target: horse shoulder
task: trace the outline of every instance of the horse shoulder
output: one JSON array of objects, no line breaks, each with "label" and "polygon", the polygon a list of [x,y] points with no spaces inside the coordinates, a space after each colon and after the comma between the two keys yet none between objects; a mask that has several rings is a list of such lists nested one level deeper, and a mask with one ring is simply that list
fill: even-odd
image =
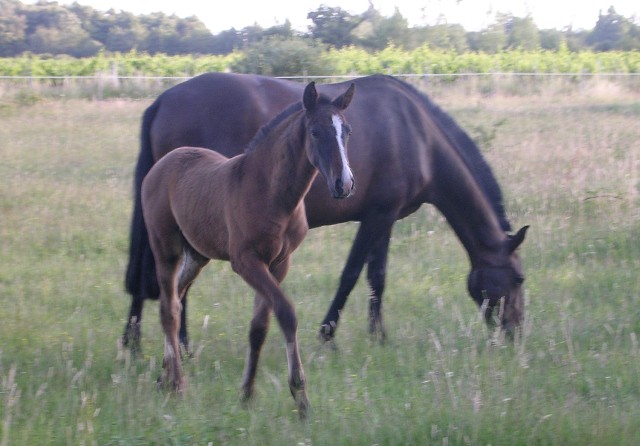
[{"label": "horse shoulder", "polygon": [[304,202],[301,203],[291,216],[289,223],[285,232],[285,237],[287,241],[289,251],[292,252],[299,246],[306,236],[309,228],[305,210]]}]

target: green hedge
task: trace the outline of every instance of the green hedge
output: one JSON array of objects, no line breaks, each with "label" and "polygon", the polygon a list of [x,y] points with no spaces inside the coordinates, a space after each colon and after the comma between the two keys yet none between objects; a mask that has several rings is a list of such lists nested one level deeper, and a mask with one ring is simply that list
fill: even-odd
[{"label": "green hedge", "polygon": [[[264,71],[279,75],[346,75],[353,74],[364,75],[376,73],[398,74],[405,73],[429,74],[502,73],[640,73],[640,52],[571,52],[564,50],[555,52],[547,51],[511,51],[492,54],[468,52],[460,54],[450,51],[434,50],[425,46],[412,51],[407,51],[391,46],[377,53],[369,53],[360,48],[353,47],[323,51],[318,55],[317,48],[314,54],[319,63],[307,64],[304,73],[280,72],[276,69]],[[187,77],[210,71],[241,71],[246,65],[247,55],[241,52],[220,56],[184,56],[150,55],[133,51],[125,54],[102,54],[89,58],[74,58],[66,56],[46,57],[27,54],[13,58],[0,58],[0,76],[93,76],[98,75]],[[299,51],[291,53],[292,58],[307,57]],[[290,63],[291,68],[302,64]]]}]

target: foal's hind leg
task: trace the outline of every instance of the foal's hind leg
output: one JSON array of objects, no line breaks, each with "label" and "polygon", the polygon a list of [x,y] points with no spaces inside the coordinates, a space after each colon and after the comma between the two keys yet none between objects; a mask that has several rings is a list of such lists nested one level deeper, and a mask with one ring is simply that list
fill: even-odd
[{"label": "foal's hind leg", "polygon": [[181,319],[179,333],[179,339],[184,351],[187,356],[191,355],[187,333],[186,320],[187,302],[186,298],[191,285],[202,269],[207,264],[209,260],[198,253],[187,245],[184,250],[184,255],[179,277],[178,290],[179,296],[181,303]]},{"label": "foal's hind leg", "polygon": [[180,393],[184,391],[185,384],[182,371],[178,334],[180,319],[181,304],[180,304],[177,286],[177,281],[179,258],[175,258],[164,262],[158,262],[157,267],[157,271],[160,288],[160,296],[159,300],[161,324],[165,335],[163,365],[164,371],[163,376],[159,379],[159,383]]},{"label": "foal's hind leg", "polygon": [[159,303],[161,324],[165,335],[163,365],[164,370],[163,375],[159,380],[160,384],[180,393],[184,391],[185,383],[182,371],[178,333],[180,325],[180,315],[181,309],[179,289],[179,278],[184,256],[183,240],[178,229],[169,223],[159,224],[149,231],[150,239],[156,261],[156,270],[159,288]]}]

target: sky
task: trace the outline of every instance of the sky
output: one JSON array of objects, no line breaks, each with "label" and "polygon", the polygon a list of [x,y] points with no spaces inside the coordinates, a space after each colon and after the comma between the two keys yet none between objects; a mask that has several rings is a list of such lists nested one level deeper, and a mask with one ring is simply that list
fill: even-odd
[{"label": "sky", "polygon": [[[396,7],[409,22],[410,26],[435,24],[441,16],[446,17],[446,23],[460,24],[468,31],[478,31],[493,23],[497,13],[511,13],[518,18],[531,15],[539,29],[555,28],[560,29],[570,25],[575,29],[593,29],[600,11],[605,15],[610,6],[614,6],[617,13],[628,18],[635,16],[637,24],[640,20],[640,0],[634,0],[372,0],[374,7],[385,16],[392,16]],[[113,9],[139,14],[147,14],[158,11],[183,17],[196,16],[215,34],[233,27],[239,29],[256,24],[265,28],[283,23],[288,19],[296,30],[307,31],[311,21],[307,19],[308,12],[314,11],[321,5],[338,6],[352,14],[360,14],[368,9],[370,0],[259,0],[231,2],[208,0],[75,0],[80,4],[102,11]],[[57,0],[61,4],[71,4],[74,0]],[[23,1],[23,3],[35,3],[36,0]]]}]

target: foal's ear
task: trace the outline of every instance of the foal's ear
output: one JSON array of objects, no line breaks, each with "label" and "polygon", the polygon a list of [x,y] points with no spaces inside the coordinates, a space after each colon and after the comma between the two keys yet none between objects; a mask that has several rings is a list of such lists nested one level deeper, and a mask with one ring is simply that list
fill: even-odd
[{"label": "foal's ear", "polygon": [[304,91],[303,98],[303,105],[306,110],[312,110],[316,106],[318,98],[318,94],[315,85],[315,81],[311,81],[306,87]]},{"label": "foal's ear", "polygon": [[353,97],[355,90],[355,84],[352,82],[348,89],[345,93],[333,100],[333,105],[339,109],[342,110],[346,109],[349,105]]},{"label": "foal's ear", "polygon": [[509,248],[510,252],[514,252],[520,245],[524,240],[525,238],[526,233],[529,228],[528,224],[527,226],[522,227],[515,235],[509,237]]}]

